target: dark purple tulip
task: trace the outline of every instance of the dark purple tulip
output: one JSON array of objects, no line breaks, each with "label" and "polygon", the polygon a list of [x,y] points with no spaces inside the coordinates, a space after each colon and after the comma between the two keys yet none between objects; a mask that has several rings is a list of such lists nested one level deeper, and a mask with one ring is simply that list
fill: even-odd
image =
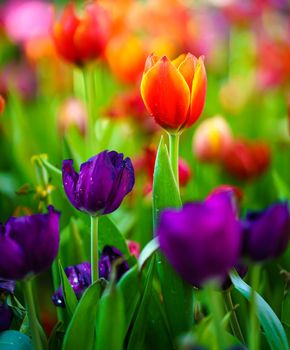
[{"label": "dark purple tulip", "polygon": [[15,281],[0,279],[0,332],[9,329],[10,325],[12,321],[13,315],[12,309],[7,305],[6,300],[6,295],[8,294],[12,294],[14,293],[15,285]]},{"label": "dark purple tulip", "polygon": [[119,207],[124,197],[132,190],[134,183],[134,171],[130,158],[123,159],[123,154],[112,151],[103,151],[90,159],[81,165],[79,174],[75,172],[72,160],[64,160],[62,168],[63,183],[66,194],[69,200],[76,209],[86,212],[91,215],[99,215],[111,213]]},{"label": "dark purple tulip", "polygon": [[[71,266],[66,267],[64,270],[73,289],[75,293],[78,300],[80,299],[86,289],[90,286],[91,282],[91,264],[88,262],[84,262],[77,265]],[[53,303],[57,306],[65,307],[64,299],[61,285],[58,290],[53,294],[52,299]]]},{"label": "dark purple tulip", "polygon": [[[65,268],[65,272],[78,300],[79,300],[85,291],[91,284],[91,264],[88,262],[83,262],[83,263]],[[99,277],[108,280],[110,276],[113,262],[118,259],[123,257],[122,253],[115,247],[105,246],[102,252],[99,262]],[[53,303],[57,306],[65,307],[64,299],[62,290],[61,286],[57,291],[52,297]],[[127,262],[123,260],[117,267],[117,281],[121,278],[123,274],[129,270],[129,266]]]},{"label": "dark purple tulip", "polygon": [[263,261],[277,257],[283,253],[286,249],[289,241],[290,233],[290,218],[288,205],[285,201],[280,203],[277,203],[270,206],[263,211],[259,212],[249,212],[243,222],[243,253],[254,261]]},{"label": "dark purple tulip", "polygon": [[218,278],[222,280],[233,266],[236,264],[239,255],[241,235],[240,226],[235,213],[235,208],[232,204],[232,199],[230,193],[223,192],[212,196],[204,202],[187,203],[182,209],[166,209],[161,215],[157,235],[159,236],[160,248],[177,272],[192,285],[201,285],[211,278]]},{"label": "dark purple tulip", "polygon": [[20,280],[39,273],[47,269],[51,265],[57,254],[59,246],[59,223],[60,213],[54,210],[53,206],[48,206],[48,214],[38,214],[29,216],[17,217],[13,217],[8,220],[5,226],[0,226],[0,276],[5,279]]}]

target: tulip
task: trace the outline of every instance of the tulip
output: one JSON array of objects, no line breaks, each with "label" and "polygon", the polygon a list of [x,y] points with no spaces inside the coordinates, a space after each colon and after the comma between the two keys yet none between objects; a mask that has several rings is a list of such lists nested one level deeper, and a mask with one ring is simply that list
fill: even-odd
[{"label": "tulip", "polygon": [[59,246],[59,221],[60,213],[54,210],[53,206],[48,206],[48,214],[39,214],[14,218],[12,216],[0,230],[0,277],[13,280],[22,280],[32,275],[36,275],[50,267],[57,254]]},{"label": "tulip", "polygon": [[0,95],[0,114],[2,114],[4,112],[5,108],[5,102],[4,98]]},{"label": "tulip", "polygon": [[143,69],[146,59],[147,54],[145,50],[144,45],[138,37],[126,34],[120,35],[110,40],[106,48],[106,56],[111,70],[115,77],[122,82],[127,83],[133,83],[139,81],[142,75]]},{"label": "tulip", "polygon": [[208,279],[218,279],[222,282],[231,268],[236,264],[239,256],[240,246],[240,225],[237,219],[235,209],[232,203],[232,196],[227,192],[213,195],[204,202],[187,203],[182,209],[167,209],[161,213],[157,234],[159,238],[160,248],[174,268],[186,281],[195,286],[203,285]]},{"label": "tulip", "polygon": [[268,146],[265,142],[260,141],[250,142],[242,140],[236,140],[226,152],[223,159],[223,164],[227,172],[233,176],[241,180],[251,180],[259,176],[264,173],[267,169],[269,165],[270,161],[270,150]]},{"label": "tulip", "polygon": [[259,212],[248,212],[246,218],[243,222],[243,249],[244,255],[248,256],[251,260],[259,262],[275,258],[281,255],[287,248],[290,236],[290,218],[288,205],[285,201],[280,203],[276,203],[270,206],[263,211]]},{"label": "tulip", "polygon": [[[85,291],[91,284],[91,264],[88,262],[83,262],[83,263],[65,268],[65,272],[78,300],[79,300]],[[109,280],[112,269],[113,263],[118,259],[124,259],[122,254],[116,247],[105,246],[102,252],[98,265],[99,273],[99,277],[104,279]],[[57,306],[63,307],[65,306],[62,288],[61,286],[54,294],[52,298],[53,303]],[[117,281],[123,276],[123,274],[129,270],[129,266],[126,261],[122,261],[117,267]]]},{"label": "tulip", "polygon": [[160,126],[169,131],[175,133],[189,127],[198,119],[202,112],[205,101],[206,89],[207,82],[204,64],[202,57],[197,58],[189,53],[188,54],[179,56],[176,60],[171,61],[165,56],[160,58],[152,54],[147,58],[141,84],[141,94],[146,107],[148,111]]},{"label": "tulip", "polygon": [[102,55],[109,36],[110,27],[108,15],[102,7],[95,3],[86,6],[83,18],[78,18],[75,14],[74,4],[70,4],[66,6],[61,18],[59,22],[55,23],[53,30],[53,37],[56,48],[61,57],[68,61],[77,65],[82,65],[88,61],[94,60],[98,58]]},{"label": "tulip", "polygon": [[87,126],[87,114],[86,109],[83,103],[79,99],[70,98],[64,102],[60,109],[58,116],[58,128],[61,135],[64,135],[71,125],[76,126],[79,131],[82,135],[85,135]]},{"label": "tulip", "polygon": [[0,332],[9,329],[10,326],[12,321],[13,315],[12,309],[7,305],[6,300],[6,295],[8,294],[12,294],[14,293],[15,285],[15,281],[7,280],[0,279]]},{"label": "tulip", "polygon": [[212,162],[221,160],[224,154],[228,149],[233,141],[232,133],[230,128],[228,124],[224,118],[220,116],[216,116],[202,122],[197,128],[194,135],[193,142],[193,151],[197,158],[202,161],[207,162]]},{"label": "tulip", "polygon": [[62,169],[63,183],[66,194],[72,205],[78,210],[86,212],[92,216],[107,214],[112,212],[118,208],[126,195],[131,191],[134,185],[134,171],[130,158],[123,159],[123,154],[112,151],[103,151],[90,159],[81,165],[79,174],[75,172],[72,160],[64,160]]},{"label": "tulip", "polygon": [[129,249],[131,255],[135,256],[137,260],[139,258],[140,254],[140,244],[138,242],[130,240],[127,240],[128,249]]}]

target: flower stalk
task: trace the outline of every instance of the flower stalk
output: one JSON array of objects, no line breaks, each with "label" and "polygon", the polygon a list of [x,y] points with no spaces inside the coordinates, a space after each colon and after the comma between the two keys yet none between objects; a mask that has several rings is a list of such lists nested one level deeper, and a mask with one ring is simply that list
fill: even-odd
[{"label": "flower stalk", "polygon": [[92,283],[96,282],[99,278],[98,261],[98,216],[91,216],[91,271]]}]

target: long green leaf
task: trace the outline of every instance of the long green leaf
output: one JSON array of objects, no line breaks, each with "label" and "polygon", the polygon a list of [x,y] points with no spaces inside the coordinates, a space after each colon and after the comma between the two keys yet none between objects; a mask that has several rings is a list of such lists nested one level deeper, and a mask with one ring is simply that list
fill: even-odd
[{"label": "long green leaf", "polygon": [[[173,333],[173,337],[177,338],[180,334],[189,330],[193,323],[193,294],[192,287],[183,281],[172,268],[163,254],[158,253],[158,272],[164,300],[165,308],[170,328]],[[182,204],[177,186],[170,164],[167,148],[164,142],[163,138],[161,138],[157,154],[154,172],[153,193],[153,207],[154,227],[158,222],[160,213],[166,208],[171,207],[180,207]]]},{"label": "long green leaf", "polygon": [[96,323],[99,305],[99,300],[102,288],[102,279],[93,284],[86,290],[81,299],[77,307],[66,332],[63,345],[63,350],[77,350],[81,349],[92,350],[94,349]]},{"label": "long green leaf", "polygon": [[61,284],[65,303],[68,314],[72,317],[77,306],[78,302],[76,296],[72,287],[70,284],[68,279],[60,262],[59,263],[59,269]]},{"label": "long green leaf", "polygon": [[[286,334],[282,325],[280,321],[274,312],[266,301],[256,292],[255,292],[257,307],[257,316],[264,330],[266,338],[272,350],[289,350],[289,346]],[[233,271],[230,275],[231,280],[236,290],[244,296],[247,300],[251,300],[252,288],[248,284],[241,279],[237,272]]]}]

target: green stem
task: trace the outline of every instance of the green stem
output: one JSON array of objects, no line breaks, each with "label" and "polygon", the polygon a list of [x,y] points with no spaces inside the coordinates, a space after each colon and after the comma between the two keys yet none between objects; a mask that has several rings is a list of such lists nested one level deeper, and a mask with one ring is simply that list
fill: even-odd
[{"label": "green stem", "polygon": [[95,137],[95,128],[96,111],[95,107],[96,99],[95,77],[95,73],[94,70],[89,67],[83,69],[83,74],[85,94],[86,103],[88,118],[88,130],[87,139],[88,143],[89,153],[90,154],[94,151]]},{"label": "green stem", "polygon": [[31,279],[26,281],[23,284],[23,289],[26,307],[28,314],[29,323],[31,332],[33,346],[34,350],[39,350],[43,349],[40,335],[39,331],[40,327],[39,326],[39,322],[37,318],[35,306],[33,298],[32,286],[32,282]]},{"label": "green stem", "polygon": [[259,334],[260,330],[259,327],[259,323],[257,319],[256,313],[257,309],[256,300],[256,291],[258,290],[260,275],[260,265],[255,265],[253,266],[252,275],[252,282],[251,284],[252,290],[250,302],[251,303],[250,318],[248,334],[249,334],[249,349],[252,350],[259,350],[259,341],[260,343]]},{"label": "green stem", "polygon": [[220,350],[225,349],[224,338],[224,331],[222,325],[223,313],[221,296],[220,296],[219,292],[214,289],[214,285],[210,284],[206,286],[207,300],[208,305],[211,311],[213,321],[215,336],[215,343],[218,347],[216,348]]},{"label": "green stem", "polygon": [[179,142],[180,134],[176,133],[178,134],[169,133],[169,154],[171,165],[173,172],[177,184],[178,190],[179,188],[179,174],[178,170],[179,154]]},{"label": "green stem", "polygon": [[235,337],[239,339],[244,345],[245,343],[245,341],[239,324],[238,320],[233,303],[230,290],[227,290],[224,295],[225,299],[226,307],[228,312],[231,312],[230,323],[232,331]]},{"label": "green stem", "polygon": [[92,283],[93,283],[99,279],[98,274],[99,276],[98,269],[98,216],[91,216],[91,267]]}]

